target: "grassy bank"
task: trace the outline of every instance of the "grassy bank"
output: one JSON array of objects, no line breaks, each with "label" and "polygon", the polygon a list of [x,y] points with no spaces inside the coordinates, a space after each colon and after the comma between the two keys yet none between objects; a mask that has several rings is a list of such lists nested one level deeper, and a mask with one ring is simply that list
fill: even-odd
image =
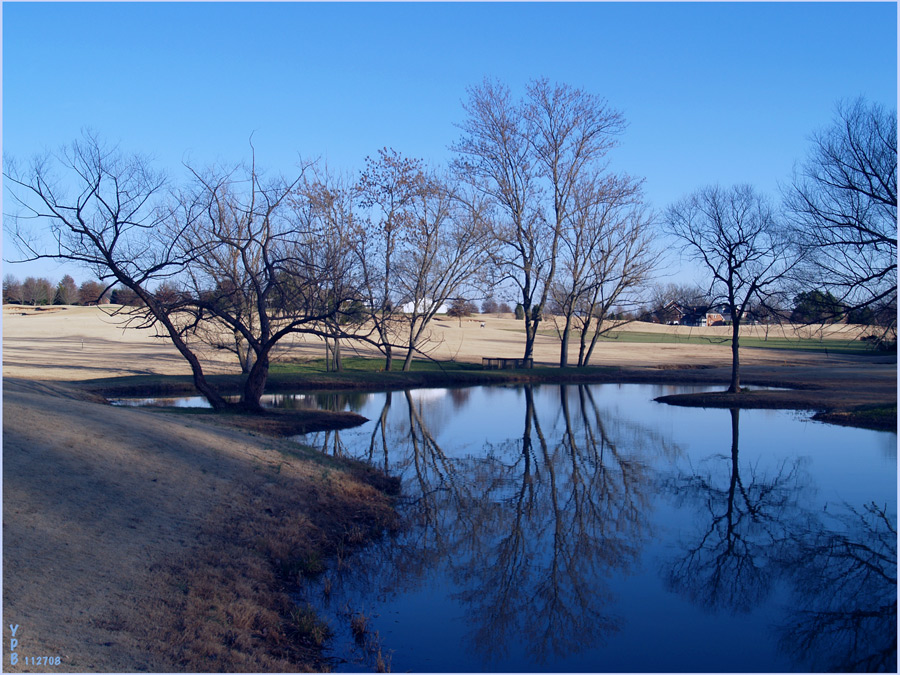
[{"label": "grassy bank", "polygon": [[[68,384],[5,379],[3,419],[4,447],[4,616],[27,630],[24,644],[31,653],[58,655],[66,672],[286,672],[327,670],[321,651],[331,631],[309,606],[297,605],[294,591],[303,580],[337,564],[363,564],[347,554],[393,528],[396,522],[393,498],[400,483],[358,461],[332,457],[279,437],[284,429],[254,428],[252,434],[228,415],[159,412],[106,406]],[[21,662],[4,668],[12,673],[30,669]]]},{"label": "grassy bank", "polygon": [[890,406],[869,406],[847,411],[820,412],[813,416],[814,420],[837,425],[897,432],[898,427],[897,404]]},{"label": "grassy bank", "polygon": [[[345,368],[340,372],[325,372],[324,361],[316,360],[273,364],[267,381],[266,392],[344,390],[381,391],[423,387],[469,386],[497,384],[523,384],[585,382],[653,382],[653,374],[613,367],[561,368],[554,366],[536,366],[530,369],[486,370],[475,364],[456,362],[414,362],[411,372],[394,371],[383,372],[383,361],[377,359],[345,358]],[[77,384],[84,390],[110,397],[121,397],[193,395],[195,391],[190,376],[159,376],[141,375],[135,376],[86,380]],[[217,375],[206,378],[224,393],[238,394],[241,389],[241,377],[236,375]],[[702,371],[703,367],[684,369],[683,379],[692,379],[690,373]]]},{"label": "grassy bank", "polygon": [[[720,391],[662,396],[655,399],[660,402],[675,406],[694,407],[756,409],[780,409],[815,410],[822,405],[817,402],[815,392],[791,392],[756,390],[746,390],[738,395]],[[848,409],[821,409],[812,416],[814,420],[827,423],[883,431],[897,431],[897,405],[856,406],[849,405]]]},{"label": "grassy bank", "polygon": [[399,483],[359,464],[334,459],[299,447],[293,450],[282,449],[279,460],[255,472],[263,480],[251,480],[226,503],[222,502],[211,513],[191,553],[160,573],[164,602],[158,618],[157,642],[182,672],[227,672],[244,671],[289,672],[300,670],[319,672],[331,669],[321,654],[332,634],[332,627],[320,619],[312,606],[297,603],[291,590],[336,564],[360,564],[341,562],[355,549],[394,526],[396,513],[384,494],[397,494]]}]

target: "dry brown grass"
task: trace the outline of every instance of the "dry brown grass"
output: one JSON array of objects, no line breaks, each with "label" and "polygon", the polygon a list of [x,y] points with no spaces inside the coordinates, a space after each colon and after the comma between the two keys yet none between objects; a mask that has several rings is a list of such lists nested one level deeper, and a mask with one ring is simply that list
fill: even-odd
[{"label": "dry brown grass", "polygon": [[339,613],[349,622],[350,632],[361,651],[362,659],[359,663],[363,663],[376,672],[382,673],[391,672],[391,654],[384,651],[379,631],[370,631],[370,618],[364,610],[353,610],[348,603]]},{"label": "dry brown grass", "polygon": [[353,614],[350,620],[350,624],[351,632],[357,642],[364,642],[368,629],[368,618],[363,612]]},{"label": "dry brown grass", "polygon": [[[325,669],[319,654],[328,629],[295,605],[290,594],[300,575],[320,572],[339,555],[392,527],[395,516],[389,491],[396,492],[398,483],[363,465],[323,456],[292,443],[218,425],[208,417],[110,408],[59,385],[4,382],[4,616],[22,627],[22,643],[28,654],[60,655],[63,671],[120,671],[277,672]],[[51,410],[55,424],[46,424]]]},{"label": "dry brown grass", "polygon": [[[66,307],[50,313],[6,304],[3,309],[4,376],[38,379],[69,380],[143,374],[190,375],[190,368],[168,339],[158,337],[153,330],[122,329],[120,320],[110,317],[98,307]],[[484,356],[519,356],[524,346],[524,325],[509,315],[488,315],[462,320],[434,320],[423,348],[435,359],[479,363]],[[643,344],[606,341],[598,344],[591,362],[595,365],[615,365],[648,366],[701,363],[726,366],[730,361],[730,347],[726,344]],[[844,340],[858,336],[859,327],[836,324],[822,327],[777,327],[747,326],[741,332],[746,337],[809,337]],[[297,335],[284,340],[273,356],[277,361],[324,357],[323,343],[318,337]],[[621,327],[621,331],[659,333],[670,335],[718,337],[724,340],[730,335],[730,327],[695,328],[634,322]],[[222,350],[200,349],[201,360],[209,374],[239,373],[236,357]],[[539,335],[535,345],[535,363],[559,363],[559,340],[553,335]],[[774,364],[782,357],[762,349],[745,356],[745,363]],[[353,344],[347,341],[345,355],[377,356],[375,349]],[[792,363],[815,363],[821,359],[818,355],[791,354]],[[577,359],[577,340],[573,340],[569,356],[570,364]],[[541,327],[552,332],[554,318],[548,317]]]},{"label": "dry brown grass", "polygon": [[321,573],[336,550],[360,544],[391,526],[396,515],[382,492],[342,470],[340,465],[330,466],[314,481],[294,458],[279,471],[246,482],[238,498],[220,507],[210,520],[216,525],[204,531],[201,545],[185,560],[165,572],[169,586],[180,590],[177,607],[166,608],[166,615],[178,615],[179,621],[159,637],[181,670],[222,672],[245,671],[282,672],[299,669],[317,671],[327,669],[319,654],[331,631],[320,621],[310,607],[297,607],[288,593],[301,576]]}]

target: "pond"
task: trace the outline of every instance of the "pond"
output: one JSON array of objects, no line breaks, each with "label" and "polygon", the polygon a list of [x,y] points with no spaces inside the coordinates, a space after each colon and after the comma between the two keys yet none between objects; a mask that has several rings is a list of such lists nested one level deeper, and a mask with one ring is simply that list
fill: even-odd
[{"label": "pond", "polygon": [[347,557],[302,590],[300,598],[328,617],[335,632],[331,655],[338,671],[373,670],[380,660],[393,671],[442,672],[769,672],[839,670],[896,670],[897,622],[896,586],[897,434],[838,427],[811,422],[799,412],[680,408],[653,402],[656,396],[699,390],[687,387],[606,384],[479,387],[399,392],[279,396],[282,406],[354,410],[371,421],[353,429],[304,435],[297,440],[328,453],[361,459],[402,478],[401,530]]},{"label": "pond", "polygon": [[483,387],[357,395],[342,405],[339,394],[321,397],[322,406],[351,408],[371,421],[351,430],[306,435],[297,439],[328,453],[363,459],[402,478],[404,530],[371,546],[306,589],[306,599],[331,614],[337,670],[373,669],[379,653],[395,672],[549,671],[566,672],[896,670],[896,527],[897,495],[896,434],[814,424],[795,412],[672,408],[652,401],[654,397],[693,389],[642,385]]}]

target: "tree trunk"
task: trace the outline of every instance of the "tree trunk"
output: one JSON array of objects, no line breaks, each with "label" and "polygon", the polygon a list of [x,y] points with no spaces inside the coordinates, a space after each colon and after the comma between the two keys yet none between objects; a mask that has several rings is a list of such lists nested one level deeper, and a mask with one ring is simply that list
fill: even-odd
[{"label": "tree trunk", "polygon": [[[411,368],[411,365],[417,341],[417,334],[415,330],[415,325],[417,320],[414,313],[410,328],[408,343],[408,349],[402,368],[402,372],[409,372]],[[425,320],[423,316],[423,321]]]},{"label": "tree trunk", "polygon": [[386,430],[388,415],[392,400],[392,392],[388,391],[385,396],[385,400],[381,414],[374,430],[370,441],[369,458],[369,462],[374,465],[374,457],[376,434],[380,432],[382,450],[384,463],[383,470],[385,474],[390,474],[389,459],[389,447]]},{"label": "tree trunk", "polygon": [[526,340],[524,353],[523,357],[526,361],[532,358],[534,342],[537,327],[526,319]]},{"label": "tree trunk", "polygon": [[531,436],[532,428],[532,420],[534,416],[534,410],[533,389],[532,385],[524,385],[526,406],[525,415],[525,427],[523,437],[522,451],[527,462],[531,455],[532,445],[532,440]]},{"label": "tree trunk", "polygon": [[732,369],[731,382],[727,393],[740,393],[740,378],[739,374],[740,370],[739,351],[739,335],[740,321],[733,315],[732,357]]},{"label": "tree trunk", "polygon": [[256,411],[261,410],[260,400],[266,385],[269,367],[269,360],[268,353],[264,353],[259,356],[253,366],[244,384],[244,389],[240,405],[246,409]]},{"label": "tree trunk", "polygon": [[533,357],[533,351],[539,324],[541,320],[540,309],[528,306],[523,304],[525,315],[526,341],[524,356],[523,357],[526,364]]},{"label": "tree trunk", "polygon": [[339,330],[338,326],[331,326],[326,324],[326,327],[333,333],[333,337],[329,338],[326,334],[324,338],[326,362],[326,372],[342,372],[342,363],[340,341],[338,334]]},{"label": "tree trunk", "polygon": [[[583,361],[580,365],[584,367],[588,366],[591,357],[597,342],[600,336],[602,327],[602,314],[597,316],[597,326],[592,336],[591,340],[584,357]],[[590,321],[587,325],[590,326]]]},{"label": "tree trunk", "polygon": [[385,372],[390,372],[392,368],[393,357],[391,345],[386,343],[385,345]]},{"label": "tree trunk", "polygon": [[250,372],[252,365],[252,356],[253,352],[249,345],[248,345],[239,331],[234,331],[233,336],[235,348],[241,368],[242,375],[246,375]]},{"label": "tree trunk", "polygon": [[571,321],[572,319],[571,314],[567,314],[561,340],[560,365],[561,368],[567,367],[568,363],[568,350],[571,326]]},{"label": "tree trunk", "polygon": [[342,372],[342,357],[340,341],[339,337],[335,336],[333,339],[333,360],[334,368],[333,368],[335,372]]},{"label": "tree trunk", "polygon": [[589,313],[587,321],[582,320],[582,324],[579,331],[579,352],[577,366],[583,368],[586,364],[586,338],[592,318]]},{"label": "tree trunk", "polygon": [[730,408],[732,435],[731,458],[732,463],[731,470],[731,477],[728,496],[728,506],[726,515],[727,525],[727,537],[730,542],[734,535],[734,503],[739,480],[738,452],[739,450],[739,417],[740,409],[736,408]]},{"label": "tree trunk", "polygon": [[[179,335],[178,331],[167,315],[155,303],[151,306],[147,294],[142,292],[137,295],[144,300],[145,304],[155,318],[163,324],[176,348],[188,362],[191,367],[194,385],[198,392],[206,398],[214,410],[222,410],[228,407],[228,402],[209,384],[204,375],[198,358]],[[138,287],[131,285],[129,287],[136,292]],[[125,282],[120,276],[119,281]]]},{"label": "tree trunk", "polygon": [[196,357],[190,350],[182,351],[182,355],[186,358],[191,366],[194,384],[199,393],[205,397],[214,410],[223,410],[229,406],[228,402],[211,387],[203,374],[199,361]]}]

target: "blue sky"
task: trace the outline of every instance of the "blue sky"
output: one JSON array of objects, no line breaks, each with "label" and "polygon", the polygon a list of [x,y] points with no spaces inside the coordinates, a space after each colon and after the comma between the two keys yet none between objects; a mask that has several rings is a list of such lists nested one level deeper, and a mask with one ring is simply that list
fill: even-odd
[{"label": "blue sky", "polygon": [[[290,172],[299,155],[325,158],[332,169],[353,172],[382,145],[439,164],[447,161],[462,118],[466,88],[489,76],[507,83],[517,95],[531,78],[544,77],[595,92],[624,113],[629,127],[611,158],[611,169],[646,178],[646,196],[656,210],[704,184],[748,182],[772,196],[807,152],[809,134],[829,123],[837,100],[860,95],[894,109],[897,101],[897,4],[886,3],[9,3],[3,3],[3,153],[22,159],[73,140],[88,126],[130,150],[154,155],[160,167],[179,173],[183,159],[202,164],[246,158],[252,132],[258,162],[272,170]],[[79,269],[4,265],[4,271],[21,277],[38,272],[56,279],[69,271],[78,281],[89,276]],[[4,259],[15,257],[4,238]]]}]

